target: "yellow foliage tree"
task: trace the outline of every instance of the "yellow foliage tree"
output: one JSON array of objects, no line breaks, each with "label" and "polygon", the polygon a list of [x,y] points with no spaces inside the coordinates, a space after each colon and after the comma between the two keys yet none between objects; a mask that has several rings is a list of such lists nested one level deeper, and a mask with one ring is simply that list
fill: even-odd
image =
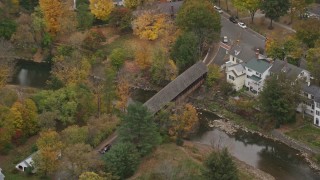
[{"label": "yellow foliage tree", "polygon": [[169,129],[169,134],[172,136],[181,137],[185,137],[189,134],[188,133],[192,132],[198,123],[199,120],[198,117],[196,109],[190,104],[186,104],[182,109],[178,109],[176,114],[175,114],[170,117],[171,121],[171,126]]},{"label": "yellow foliage tree", "polygon": [[17,101],[18,102],[15,102],[12,106],[10,110],[13,118],[13,123],[16,131],[17,130],[22,130],[23,128],[23,120],[21,112],[21,109],[23,109],[23,106],[21,102]]},{"label": "yellow foliage tree", "polygon": [[48,130],[40,133],[40,136],[36,143],[38,148],[38,152],[37,153],[33,158],[34,163],[37,168],[37,171],[46,175],[54,172],[57,170],[59,163],[58,159],[61,153],[61,150],[63,146],[62,142],[60,141],[60,137],[58,133],[57,132],[52,130]]},{"label": "yellow foliage tree", "polygon": [[136,49],[134,54],[135,56],[135,60],[136,62],[142,70],[144,70],[150,67],[152,62],[151,58],[151,54],[149,49],[148,49],[147,45],[144,45],[140,46],[140,47]]},{"label": "yellow foliage tree", "polygon": [[117,92],[116,92],[119,99],[119,100],[116,105],[116,106],[119,110],[124,111],[127,105],[128,100],[129,96],[129,89],[130,91],[129,83],[123,76],[119,81],[117,88]]},{"label": "yellow foliage tree", "polygon": [[9,76],[9,70],[7,69],[10,69],[6,66],[2,65],[0,67],[0,88],[4,87],[6,85],[8,76]]},{"label": "yellow foliage tree", "polygon": [[39,3],[41,9],[44,15],[45,23],[46,21],[47,30],[53,35],[55,35],[60,30],[60,26],[59,19],[61,18],[62,14],[62,5],[61,0],[40,0]]},{"label": "yellow foliage tree", "polygon": [[133,22],[133,33],[138,36],[142,39],[153,40],[158,39],[160,35],[164,34],[164,32],[168,29],[168,25],[172,24],[172,22],[170,22],[170,18],[165,14],[155,14],[151,12],[147,11],[146,11],[136,18]]},{"label": "yellow foliage tree", "polygon": [[107,20],[114,7],[114,5],[112,0],[89,0],[90,2],[90,9],[92,14],[96,16],[96,18],[103,20]]},{"label": "yellow foliage tree", "polygon": [[85,172],[80,175],[79,180],[106,180],[106,179],[93,172]]}]

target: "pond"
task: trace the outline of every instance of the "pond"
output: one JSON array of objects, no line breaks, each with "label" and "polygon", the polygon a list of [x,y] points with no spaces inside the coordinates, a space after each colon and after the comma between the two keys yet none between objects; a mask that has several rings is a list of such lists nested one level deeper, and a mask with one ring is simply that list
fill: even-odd
[{"label": "pond", "polygon": [[[215,147],[227,147],[229,151],[232,155],[240,160],[245,162],[250,165],[266,172],[272,175],[277,179],[282,180],[319,180],[320,176],[313,170],[312,170],[299,154],[298,151],[282,143],[278,142],[262,137],[257,134],[248,133],[243,131],[239,131],[233,135],[227,135],[224,131],[206,127],[208,129],[202,128],[202,132],[191,140],[193,141],[208,145],[211,145]],[[215,114],[207,112],[201,112],[200,115],[201,122],[205,122],[219,118]]]},{"label": "pond", "polygon": [[50,76],[51,66],[49,63],[39,63],[31,61],[22,60],[18,60],[18,61],[15,67],[15,71],[12,78],[12,81],[8,83],[17,85],[24,86],[39,88],[44,88],[46,85],[46,83]]}]

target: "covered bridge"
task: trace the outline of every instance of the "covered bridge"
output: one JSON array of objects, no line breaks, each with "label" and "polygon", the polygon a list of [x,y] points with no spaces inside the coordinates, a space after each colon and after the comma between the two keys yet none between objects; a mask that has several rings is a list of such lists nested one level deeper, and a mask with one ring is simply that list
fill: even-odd
[{"label": "covered bridge", "polygon": [[153,114],[156,113],[162,108],[172,101],[176,101],[184,97],[193,91],[200,86],[203,82],[208,70],[206,65],[201,61],[200,61],[195,64],[185,71],[175,79],[162,89],[145,103],[144,104]]}]

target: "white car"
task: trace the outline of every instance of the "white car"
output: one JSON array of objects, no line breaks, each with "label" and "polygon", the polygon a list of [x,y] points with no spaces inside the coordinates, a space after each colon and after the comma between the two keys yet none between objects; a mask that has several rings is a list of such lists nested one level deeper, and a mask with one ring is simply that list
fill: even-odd
[{"label": "white car", "polygon": [[220,7],[216,6],[213,7],[221,14],[222,13],[223,13],[222,9]]},{"label": "white car", "polygon": [[223,39],[223,43],[228,43],[228,39],[227,36],[224,36]]},{"label": "white car", "polygon": [[240,27],[245,29],[246,28],[248,27],[243,23],[242,22],[238,22],[238,24]]}]

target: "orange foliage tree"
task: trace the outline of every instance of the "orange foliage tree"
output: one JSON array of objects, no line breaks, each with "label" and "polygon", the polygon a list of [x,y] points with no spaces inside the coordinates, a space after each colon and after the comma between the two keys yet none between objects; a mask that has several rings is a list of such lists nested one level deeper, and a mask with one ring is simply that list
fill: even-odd
[{"label": "orange foliage tree", "polygon": [[44,17],[46,24],[48,32],[49,32],[53,35],[55,35],[60,30],[60,26],[59,19],[61,18],[62,14],[62,5],[61,0],[40,0],[39,3],[41,9],[44,15]]},{"label": "orange foliage tree", "polygon": [[124,111],[126,107],[128,101],[129,95],[129,82],[123,77],[121,78],[120,78],[117,88],[117,92],[116,92],[119,99],[119,100],[116,105],[116,106],[119,110]]},{"label": "orange foliage tree", "polygon": [[90,9],[92,14],[96,16],[96,18],[103,20],[107,20],[114,7],[113,2],[112,0],[89,0],[90,2]]}]

